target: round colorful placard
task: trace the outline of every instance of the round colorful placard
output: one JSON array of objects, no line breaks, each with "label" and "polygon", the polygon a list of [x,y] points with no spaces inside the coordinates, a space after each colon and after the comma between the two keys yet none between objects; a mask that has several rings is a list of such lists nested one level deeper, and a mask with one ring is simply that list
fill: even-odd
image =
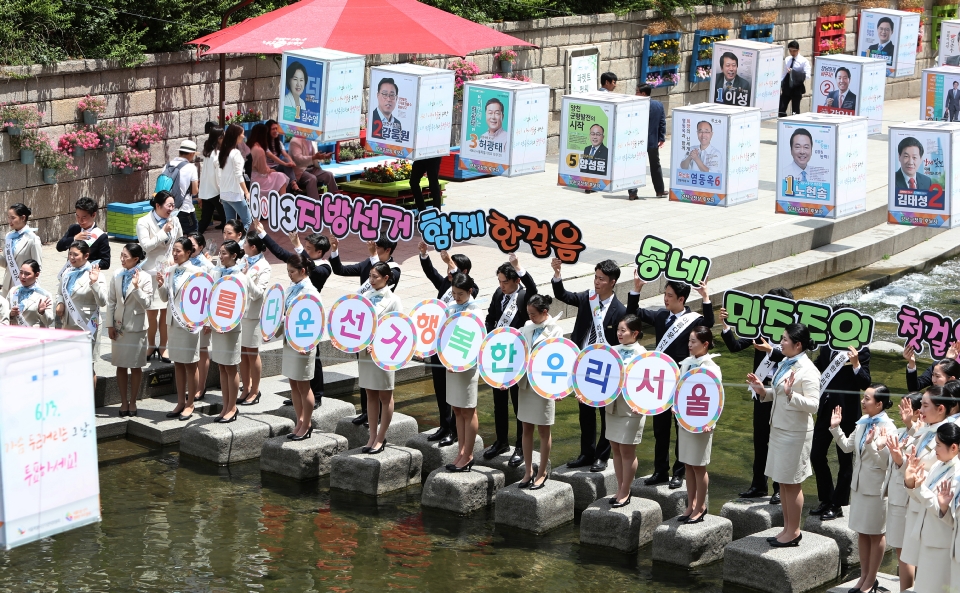
[{"label": "round colorful placard", "polygon": [[530,354],[527,365],[527,376],[531,386],[538,395],[551,400],[558,400],[568,395],[573,389],[573,369],[580,350],[571,340],[564,338],[549,338],[535,345]]},{"label": "round colorful placard", "polygon": [[711,370],[700,367],[688,370],[681,378],[676,390],[674,406],[674,412],[680,426],[692,433],[702,433],[707,429],[715,426],[722,412],[724,401],[724,391],[720,378]]},{"label": "round colorful placard", "polygon": [[437,340],[438,355],[443,365],[448,369],[455,372],[461,372],[473,368],[477,363],[481,346],[486,336],[485,322],[473,311],[462,311],[447,318],[442,325]]},{"label": "round colorful placard", "polygon": [[260,314],[260,330],[262,339],[266,342],[270,341],[277,335],[277,331],[283,323],[284,293],[283,287],[278,283],[270,287],[265,294],[263,298]]},{"label": "round colorful placard", "polygon": [[331,343],[338,349],[347,353],[356,353],[367,348],[371,344],[377,328],[377,316],[374,306],[369,300],[358,294],[346,294],[338,299],[330,309],[328,323]]},{"label": "round colorful placard", "polygon": [[641,353],[630,361],[626,367],[623,394],[626,401],[634,411],[649,416],[656,415],[668,410],[672,406],[674,393],[680,375],[679,368],[674,360],[664,353],[653,351]]},{"label": "round colorful placard", "polygon": [[213,330],[219,333],[227,333],[237,328],[240,324],[246,309],[246,289],[242,281],[234,275],[222,277],[216,281],[211,289],[207,320]]},{"label": "round colorful placard", "polygon": [[395,371],[406,365],[412,358],[417,348],[417,335],[413,320],[403,312],[390,312],[379,319],[372,346],[371,358],[377,366],[386,371]]},{"label": "round colorful placard", "polygon": [[600,343],[588,346],[581,351],[576,360],[573,371],[573,385],[576,396],[583,404],[595,407],[602,407],[614,402],[619,395],[623,387],[625,374],[622,359],[618,352],[608,345]]},{"label": "round colorful placard", "polygon": [[496,389],[507,389],[518,383],[526,373],[527,343],[520,331],[511,327],[502,327],[495,329],[488,334],[481,345],[478,361],[480,375],[487,384]]},{"label": "round colorful placard", "polygon": [[431,356],[436,354],[436,346],[440,323],[445,319],[445,305],[440,299],[426,299],[414,306],[411,311],[409,317],[414,321],[417,334],[417,355],[423,357]]},{"label": "round colorful placard", "polygon": [[286,312],[286,317],[284,323],[285,337],[290,347],[301,354],[311,354],[322,339],[324,331],[324,312],[322,303],[318,297],[312,294],[299,294],[291,303]]},{"label": "round colorful placard", "polygon": [[186,281],[180,293],[180,298],[178,303],[180,315],[187,324],[194,327],[204,324],[207,319],[207,308],[210,296],[214,283],[212,276],[203,272],[198,272],[190,276]]}]

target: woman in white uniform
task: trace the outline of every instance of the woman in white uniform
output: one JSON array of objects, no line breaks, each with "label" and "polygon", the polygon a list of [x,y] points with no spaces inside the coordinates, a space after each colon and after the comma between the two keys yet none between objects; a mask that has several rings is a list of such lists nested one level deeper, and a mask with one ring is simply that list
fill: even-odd
[{"label": "woman in white uniform", "polygon": [[260,318],[264,296],[270,287],[272,269],[265,257],[266,244],[263,239],[251,234],[242,249],[245,253],[244,272],[247,277],[248,299],[244,317],[241,323],[241,351],[240,374],[243,385],[243,391],[240,397],[239,405],[253,405],[259,402],[261,394],[259,389],[262,372],[262,363],[259,352],[262,341]]},{"label": "woman in white uniform", "polygon": [[229,220],[224,223],[224,228],[222,232],[224,242],[229,241],[235,241],[243,248],[245,245],[246,232],[239,220]]},{"label": "woman in white uniform", "polygon": [[201,271],[190,263],[190,258],[194,253],[193,243],[186,237],[180,237],[174,242],[172,250],[173,266],[156,274],[157,286],[156,291],[167,307],[166,315],[169,339],[170,354],[175,370],[175,380],[178,397],[178,402],[174,410],[165,415],[170,418],[178,417],[180,421],[188,421],[194,412],[194,397],[197,392],[200,335],[182,327],[175,319],[172,311],[182,297],[182,290],[190,276]]},{"label": "woman in white uniform", "polygon": [[53,296],[37,284],[41,269],[40,265],[36,260],[28,259],[21,265],[19,273],[20,287],[12,290],[9,295],[10,311],[10,323],[14,323],[28,327],[54,327],[54,315]]},{"label": "woman in white uniform", "polygon": [[[373,361],[370,354],[373,346],[359,352],[359,387],[364,388],[367,394],[368,409],[373,416],[380,408],[380,421],[379,430],[371,430],[367,445],[362,448],[362,453],[377,454],[382,452],[386,444],[385,436],[391,422],[394,410],[393,392],[395,379],[395,371],[385,371],[377,366]],[[373,304],[378,318],[388,313],[401,310],[401,301],[387,285],[391,273],[390,266],[382,261],[372,265],[369,277],[371,288],[361,294]]]},{"label": "woman in white uniform", "polygon": [[[174,242],[183,235],[178,218],[173,215],[175,200],[173,195],[166,191],[156,192],[150,203],[154,209],[151,213],[140,218],[136,224],[137,238],[146,255],[142,268],[151,276],[155,276],[171,264],[171,254]],[[168,328],[167,309],[162,301],[153,298],[148,309],[148,342],[153,349],[147,354],[148,360],[155,355],[163,362],[172,362],[166,353],[168,341]],[[153,344],[159,329],[159,343],[155,348]]]},{"label": "woman in white uniform", "polygon": [[830,430],[838,446],[846,453],[854,453],[850,506],[849,528],[858,533],[858,541],[861,571],[861,576],[855,588],[856,591],[871,591],[876,585],[878,572],[885,550],[885,539],[887,502],[884,493],[887,474],[889,452],[878,448],[882,440],[879,436],[886,433],[893,434],[897,427],[884,411],[892,406],[889,389],[883,384],[874,384],[865,390],[860,403],[864,414],[858,421],[855,430],[848,438],[840,427],[842,412],[840,405],[834,408],[831,418]]},{"label": "woman in white uniform", "polygon": [[[87,332],[92,341],[93,361],[97,360],[99,353],[99,339],[101,323],[100,308],[106,305],[106,287],[98,266],[91,266],[88,260],[90,252],[89,245],[84,241],[74,241],[70,246],[68,252],[68,266],[63,270],[57,286],[56,305],[56,314],[62,321],[62,329]],[[96,375],[94,371],[93,375],[94,387],[96,386]],[[73,304],[68,311],[68,302]]]},{"label": "woman in white uniform", "polygon": [[903,484],[903,469],[906,453],[913,444],[919,429],[922,425],[920,410],[922,403],[922,394],[914,392],[903,397],[900,402],[899,409],[901,418],[905,426],[896,432],[888,431],[885,435],[881,447],[886,450],[887,466],[887,476],[883,493],[887,498],[886,527],[886,545],[895,549],[898,560],[898,572],[901,589],[908,590],[913,587],[915,567],[904,562],[901,558],[906,526],[906,518],[909,499],[909,495]]},{"label": "woman in white uniform", "polygon": [[2,247],[3,253],[0,259],[0,268],[6,269],[3,283],[0,289],[0,295],[8,298],[12,307],[14,299],[10,296],[11,288],[19,286],[19,273],[24,263],[29,259],[42,264],[42,244],[39,238],[27,224],[32,213],[31,209],[22,203],[15,203],[8,208],[8,224],[11,230],[6,234]]},{"label": "woman in white uniform", "polygon": [[[241,359],[241,325],[239,324],[233,329],[224,333],[212,330],[210,354],[211,361],[218,363],[223,404],[221,412],[215,422],[233,422],[238,416],[237,400],[239,392],[239,377],[238,370]],[[243,250],[235,241],[227,241],[219,249],[220,266],[214,269],[213,276],[215,281],[225,277],[234,277],[248,290],[247,277],[243,272],[239,261],[243,254]]]},{"label": "woman in white uniform", "polygon": [[[286,340],[282,324],[277,331],[277,335],[284,334],[284,341],[281,373],[288,378],[291,386],[291,398],[297,418],[297,422],[293,430],[287,437],[292,440],[308,440],[312,434],[312,415],[314,408],[314,397],[310,384],[315,368],[315,357],[313,352],[302,354],[293,349]],[[320,299],[320,295],[311,282],[308,270],[308,259],[305,254],[292,254],[287,261],[287,274],[292,284],[284,291],[284,311],[289,310],[298,295],[308,294]]]},{"label": "woman in white uniform", "polygon": [[[612,458],[618,486],[616,494],[609,500],[616,509],[630,504],[632,482],[636,474],[638,463],[636,455],[636,446],[641,442],[643,429],[645,424],[645,416],[632,409],[621,392],[613,402],[603,408],[606,419],[606,430],[605,435],[611,446]],[[633,359],[647,350],[637,342],[642,336],[642,323],[636,315],[628,314],[618,323],[617,334],[619,345],[614,349],[619,353],[625,367]]]},{"label": "woman in white uniform", "polygon": [[[213,333],[209,327],[205,327],[200,333],[199,346],[198,379],[197,387],[198,391],[195,395],[195,400],[202,400],[205,395],[210,364],[210,355],[209,350]],[[207,244],[204,236],[196,233],[187,236],[194,246],[194,255],[189,259],[190,264],[211,275],[216,266],[205,249]]]},{"label": "woman in white uniform", "polygon": [[780,343],[785,359],[779,364],[771,388],[765,388],[761,380],[753,373],[748,374],[748,382],[761,401],[773,401],[770,424],[769,451],[765,470],[765,474],[781,485],[781,503],[784,516],[784,527],[776,537],[767,538],[771,547],[797,547],[801,540],[800,527],[803,504],[802,482],[811,475],[810,454],[814,425],[812,415],[817,412],[820,395],[820,372],[804,352],[814,347],[806,325],[795,323],[785,327]]},{"label": "woman in white uniform", "polygon": [[[542,396],[533,390],[525,374],[518,383],[518,401],[517,418],[522,424],[522,437],[521,448],[524,456],[525,474],[518,485],[520,489],[530,488],[535,490],[542,488],[548,477],[547,471],[552,444],[551,428],[555,419],[555,401]],[[520,331],[527,343],[528,353],[538,344],[546,339],[563,337],[563,331],[548,311],[554,299],[547,295],[537,294],[529,298],[527,306],[528,320]],[[536,425],[540,440],[540,461],[537,477],[533,476],[533,432]]]},{"label": "woman in white uniform", "polygon": [[[453,472],[470,471],[474,464],[473,453],[476,436],[479,428],[477,413],[477,388],[479,373],[479,364],[466,371],[456,372],[446,369],[446,401],[451,407],[454,415],[458,440],[459,454],[453,462],[445,466],[448,471]],[[476,311],[478,308],[471,293],[478,290],[474,280],[464,273],[453,274],[451,287],[454,302],[447,305],[445,311],[447,318],[465,311]]]},{"label": "woman in white uniform", "polygon": [[[146,254],[138,243],[127,243],[121,252],[120,262],[123,269],[115,274],[109,286],[107,300],[106,324],[111,342],[111,362],[117,369],[117,382],[121,400],[120,416],[137,416],[136,403],[142,380],[142,369],[147,363],[147,309],[153,301],[154,290],[151,275],[141,269]],[[130,381],[128,390],[128,369]]]}]

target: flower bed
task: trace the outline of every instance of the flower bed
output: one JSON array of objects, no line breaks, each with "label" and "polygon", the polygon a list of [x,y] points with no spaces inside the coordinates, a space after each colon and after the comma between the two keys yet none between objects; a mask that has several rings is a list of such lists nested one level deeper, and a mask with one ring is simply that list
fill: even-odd
[{"label": "flower bed", "polygon": [[845,16],[841,15],[834,16],[820,16],[816,20],[814,39],[814,46],[815,50],[814,55],[826,55],[842,53],[846,50]]},{"label": "flower bed", "polygon": [[724,29],[714,29],[712,30],[698,30],[694,32],[694,40],[691,63],[689,74],[689,82],[693,83],[697,83],[709,81],[712,67],[713,44],[717,41],[725,41],[728,37],[728,30]]},{"label": "flower bed", "polygon": [[645,35],[644,40],[644,46],[641,58],[641,65],[640,80],[655,88],[673,86],[679,83],[680,79],[679,71],[680,65],[680,32],[668,32],[658,35]]}]

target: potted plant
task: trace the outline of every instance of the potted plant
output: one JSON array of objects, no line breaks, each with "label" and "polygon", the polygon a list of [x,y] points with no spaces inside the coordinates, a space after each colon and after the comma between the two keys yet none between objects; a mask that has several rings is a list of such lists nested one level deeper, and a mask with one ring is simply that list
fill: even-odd
[{"label": "potted plant", "polygon": [[23,105],[0,103],[0,120],[6,132],[11,136],[19,136],[25,128],[34,127],[38,126],[41,120],[43,114],[35,107],[31,105]]},{"label": "potted plant", "polygon": [[124,146],[120,146],[115,149],[111,158],[111,165],[117,169],[122,174],[127,175],[132,174],[135,167],[135,160],[134,155],[137,151],[132,148]]},{"label": "potted plant", "polygon": [[127,129],[128,137],[127,142],[129,146],[134,147],[138,150],[143,151],[147,150],[151,144],[162,141],[165,131],[161,125],[154,123],[146,123],[144,124],[134,124]]},{"label": "potted plant", "polygon": [[500,69],[502,73],[508,74],[512,73],[513,64],[517,58],[517,53],[512,50],[506,49],[508,50],[502,50],[496,54],[495,53],[494,59],[499,61]]},{"label": "potted plant", "polygon": [[78,102],[78,109],[81,111],[84,124],[90,126],[96,125],[99,117],[105,113],[106,107],[106,103],[105,99],[87,95]]},{"label": "potted plant", "polygon": [[29,165],[35,164],[36,155],[44,146],[49,144],[46,134],[40,132],[35,128],[28,128],[21,131],[20,135],[14,137],[13,148],[20,151],[20,160],[22,164]]},{"label": "potted plant", "polygon": [[82,158],[86,150],[95,150],[101,146],[100,136],[95,132],[90,129],[84,128],[79,128],[76,130],[65,134],[59,138],[57,149],[71,156],[75,159]]},{"label": "potted plant", "polygon": [[38,167],[42,168],[43,181],[48,184],[52,184],[56,183],[58,174],[64,171],[78,169],[73,164],[72,158],[67,154],[59,150],[55,149],[48,143],[44,143],[37,151],[36,159],[36,163]]},{"label": "potted plant", "polygon": [[456,101],[462,100],[463,96],[463,86],[465,82],[474,78],[480,73],[479,67],[475,63],[458,58],[448,64],[447,69],[454,71],[455,77],[455,82],[454,97]]},{"label": "potted plant", "polygon": [[109,151],[114,151],[118,143],[120,143],[123,137],[126,133],[126,128],[114,122],[105,122],[98,125],[95,129],[100,139],[102,147]]}]

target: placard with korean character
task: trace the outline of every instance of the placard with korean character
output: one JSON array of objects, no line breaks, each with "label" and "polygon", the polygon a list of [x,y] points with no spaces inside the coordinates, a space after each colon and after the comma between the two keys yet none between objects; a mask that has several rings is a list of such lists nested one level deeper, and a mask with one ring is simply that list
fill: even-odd
[{"label": "placard with korean character", "polygon": [[437,348],[437,338],[439,334],[440,324],[446,317],[444,303],[438,299],[426,299],[414,306],[409,315],[414,324],[416,332],[416,355],[424,358],[436,354]]},{"label": "placard with korean character", "polygon": [[443,365],[448,369],[454,372],[461,372],[473,368],[477,363],[481,347],[486,335],[486,330],[484,322],[476,313],[469,311],[463,311],[448,317],[441,327],[437,342],[438,355]]},{"label": "placard with korean character", "polygon": [[206,323],[208,316],[208,305],[214,281],[211,275],[199,271],[186,280],[180,294],[180,298],[177,304],[180,313],[184,321],[190,326],[195,327]]},{"label": "placard with korean character", "polygon": [[378,320],[374,306],[368,299],[357,294],[348,294],[339,298],[329,310],[328,323],[331,344],[338,349],[347,353],[356,353],[367,348],[371,344],[377,328]]},{"label": "placard with korean character", "polygon": [[912,347],[918,356],[925,351],[925,344],[930,346],[930,354],[935,360],[939,360],[950,357],[949,353],[954,343],[960,341],[960,318],[956,322],[950,317],[931,310],[920,310],[912,306],[903,304],[896,316],[897,324],[897,336],[905,339],[904,347]]},{"label": "placard with korean character", "polygon": [[680,371],[675,361],[664,353],[653,351],[641,353],[626,365],[624,385],[622,393],[629,406],[636,412],[648,416],[654,416],[668,410],[673,404],[675,389],[680,377]]},{"label": "placard with korean character", "polygon": [[503,327],[495,329],[488,334],[481,347],[478,362],[480,375],[486,383],[495,389],[507,389],[518,383],[526,373],[527,349],[527,344],[519,330],[511,327]]},{"label": "placard with korean character", "polygon": [[395,371],[405,366],[412,358],[417,348],[417,333],[412,318],[401,312],[391,312],[380,318],[372,346],[371,358],[377,366],[386,371]]},{"label": "placard with korean character", "polygon": [[719,378],[711,370],[700,367],[687,371],[681,378],[676,390],[674,401],[674,413],[680,426],[689,432],[698,434],[715,427],[723,409],[724,403],[724,393],[723,386]]},{"label": "placard with korean character", "polygon": [[259,328],[263,342],[270,342],[277,334],[277,332],[283,322],[284,316],[284,291],[282,286],[278,283],[273,285],[268,289],[263,298],[261,307]]},{"label": "placard with korean character", "polygon": [[531,388],[539,395],[550,400],[559,400],[570,394],[573,390],[573,378],[574,368],[580,350],[571,340],[564,338],[548,338],[535,346],[530,353],[527,364],[527,375]]},{"label": "placard with korean character", "polygon": [[322,303],[319,298],[311,294],[299,294],[291,303],[286,312],[286,317],[284,325],[286,339],[290,347],[301,354],[312,354],[324,336],[324,323],[325,317]]},{"label": "placard with korean character", "polygon": [[941,228],[951,228],[958,224],[957,200],[960,172],[960,164],[953,161],[960,156],[960,122],[909,122],[901,125],[890,126],[889,131],[888,223],[895,224]]},{"label": "placard with korean character", "polygon": [[960,66],[960,19],[947,19],[940,22],[940,31],[939,46],[937,54],[938,62],[938,66]]},{"label": "placard with korean character", "polygon": [[593,344],[583,349],[578,356],[573,371],[573,385],[576,396],[579,401],[589,406],[596,407],[603,407],[615,401],[623,387],[625,375],[623,361],[618,352],[610,346],[605,344]]},{"label": "placard with korean character", "polygon": [[367,120],[367,142],[372,150],[394,156],[409,156],[413,147],[416,122],[419,78],[413,74],[382,68],[371,68]]},{"label": "placard with korean character", "polygon": [[527,82],[510,81],[515,84],[523,84],[523,89],[515,92],[512,135],[511,162],[506,174],[509,177],[544,172],[547,153],[548,133],[550,125],[550,88],[546,85],[539,85]]},{"label": "placard with korean character", "polygon": [[227,333],[239,326],[245,312],[246,304],[246,288],[237,276],[223,276],[216,281],[211,289],[207,321],[214,331],[221,333]]}]

